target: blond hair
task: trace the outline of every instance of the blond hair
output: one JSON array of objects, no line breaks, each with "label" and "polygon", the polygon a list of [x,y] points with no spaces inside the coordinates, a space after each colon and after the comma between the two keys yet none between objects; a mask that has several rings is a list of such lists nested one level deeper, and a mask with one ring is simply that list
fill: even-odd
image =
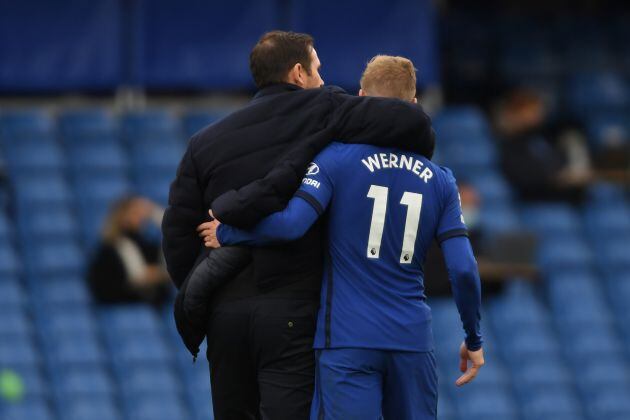
[{"label": "blond hair", "polygon": [[360,80],[360,84],[365,94],[371,96],[392,97],[404,100],[412,100],[416,94],[416,70],[410,60],[406,58],[398,56],[378,55],[370,60],[367,65]]},{"label": "blond hair", "polygon": [[119,199],[111,205],[110,211],[104,222],[102,230],[102,236],[105,243],[114,244],[119,238],[123,236],[124,220],[126,214],[133,203],[137,198],[133,196],[126,196]]}]

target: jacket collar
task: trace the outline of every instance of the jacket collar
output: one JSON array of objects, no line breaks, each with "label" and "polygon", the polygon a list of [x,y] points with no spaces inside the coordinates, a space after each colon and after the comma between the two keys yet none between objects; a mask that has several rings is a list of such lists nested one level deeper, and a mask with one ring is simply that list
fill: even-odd
[{"label": "jacket collar", "polygon": [[276,84],[270,85],[259,90],[256,94],[253,99],[258,99],[262,97],[293,91],[302,90],[302,88],[296,85],[287,83],[280,83]]}]

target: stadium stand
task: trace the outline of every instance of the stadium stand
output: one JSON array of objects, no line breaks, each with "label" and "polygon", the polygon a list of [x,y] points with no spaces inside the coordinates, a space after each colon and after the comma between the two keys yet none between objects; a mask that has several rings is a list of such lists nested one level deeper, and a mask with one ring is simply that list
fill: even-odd
[{"label": "stadium stand", "polygon": [[[103,110],[61,112],[57,117],[37,110],[9,111],[0,115],[1,150],[7,161],[17,211],[2,210],[0,214],[0,369],[11,369],[23,379],[24,393],[20,401],[0,403],[2,419],[80,419],[115,420],[208,419],[212,416],[206,360],[191,361],[177,337],[169,307],[160,312],[144,305],[94,306],[81,274],[106,207],[123,192],[136,190],[165,205],[167,190],[188,135],[221,116],[221,112],[197,110],[177,116],[164,109],[116,116]],[[622,189],[609,184],[595,184],[581,209],[565,204],[520,204],[496,165],[495,143],[484,114],[472,106],[447,108],[435,117],[440,162],[454,167],[456,175],[474,182],[483,196],[483,225],[490,233],[525,227],[537,233],[541,241],[538,260],[543,272],[542,286],[515,279],[501,295],[486,302],[483,316],[487,365],[473,384],[459,390],[453,383],[457,375],[457,349],[461,339],[459,317],[451,300],[431,299],[440,379],[439,419],[487,418],[532,420],[557,419],[630,419],[630,390],[630,324],[626,308],[630,295],[630,254],[626,251],[630,238],[630,203]]]},{"label": "stadium stand", "polygon": [[[119,115],[103,108],[69,108],[54,112],[37,108],[0,111],[0,160],[5,164],[10,183],[8,204],[0,209],[0,372],[14,371],[23,381],[23,395],[12,399],[0,397],[0,418],[7,420],[197,420],[213,418],[207,360],[200,356],[195,365],[179,341],[169,305],[160,311],[143,305],[95,306],[82,275],[109,205],[122,194],[133,191],[164,205],[175,170],[188,138],[201,128],[227,114],[225,109],[193,109],[175,114],[168,109],[151,109]],[[484,302],[483,323],[487,364],[473,384],[456,389],[458,347],[462,337],[459,316],[451,299],[430,297],[440,382],[439,419],[556,420],[630,420],[630,238],[630,197],[621,186],[604,182],[594,183],[580,206],[563,203],[522,203],[500,170],[498,148],[486,114],[477,106],[459,105],[446,107],[433,117],[438,141],[435,160],[453,169],[457,177],[475,186],[482,197],[481,228],[490,235],[518,229],[532,230],[540,241],[537,257],[542,279],[538,284],[516,279],[508,283],[502,293]],[[483,77],[496,76],[503,83],[538,88],[554,112],[582,119],[592,151],[630,144],[630,64],[628,23],[621,17],[604,22],[595,18],[545,20],[451,12],[442,24],[447,87],[483,97]],[[175,85],[213,87],[226,70],[197,63],[191,72],[186,69],[185,50],[145,46],[148,50],[138,59],[148,86],[169,86],[163,72],[177,65]],[[240,22],[259,22],[233,42],[250,44],[276,17],[260,6],[238,14]],[[138,29],[143,33],[158,33],[163,47],[179,27],[173,24],[163,31],[161,23],[172,21],[170,13],[155,13]],[[318,10],[319,19],[308,20],[312,7],[299,3],[292,17],[303,30],[319,31],[329,9]],[[206,52],[205,31],[234,33],[232,20],[215,27],[205,26],[183,36],[195,39],[194,50]],[[234,78],[225,83],[236,87],[250,82],[245,63],[233,59]],[[101,75],[104,85],[114,85],[120,74],[110,65],[95,73],[90,65],[86,72]],[[342,65],[348,50],[330,60],[346,78],[358,72]],[[338,33],[318,37],[324,50],[337,41]],[[389,19],[395,19],[409,2],[403,0]],[[172,12],[203,15],[177,6]],[[199,54],[202,60],[213,60],[212,54]],[[15,60],[5,60],[3,66],[12,66]]]}]

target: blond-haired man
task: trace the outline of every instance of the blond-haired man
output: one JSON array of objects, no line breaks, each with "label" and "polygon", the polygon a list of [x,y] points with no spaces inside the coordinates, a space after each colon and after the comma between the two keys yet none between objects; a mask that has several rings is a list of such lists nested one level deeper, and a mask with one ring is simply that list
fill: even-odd
[{"label": "blond-haired man", "polygon": [[[426,253],[434,238],[441,244],[466,335],[460,349],[462,376],[456,381],[459,386],[472,381],[483,362],[482,340],[479,326],[480,294],[479,276],[463,219],[455,180],[450,170],[438,166],[422,156],[390,148],[333,143],[316,157],[309,167],[301,187],[283,211],[273,214],[248,232],[214,221],[206,236],[206,246],[246,244],[256,247],[274,241],[292,241],[302,236],[327,209],[328,219],[328,251],[314,346],[316,350],[316,389],[311,411],[311,419],[366,419],[435,420],[437,415],[437,378],[431,328],[431,313],[424,294],[422,267]],[[393,97],[415,102],[415,69],[410,61],[402,57],[378,56],[369,62],[361,80],[361,94]]]}]

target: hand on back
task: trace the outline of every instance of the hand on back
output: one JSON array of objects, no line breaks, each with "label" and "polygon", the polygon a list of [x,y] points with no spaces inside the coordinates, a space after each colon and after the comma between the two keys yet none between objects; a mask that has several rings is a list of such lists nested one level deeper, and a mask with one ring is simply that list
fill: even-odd
[{"label": "hand on back", "polygon": [[217,238],[217,229],[221,223],[213,216],[212,210],[209,210],[209,214],[213,220],[209,222],[205,222],[199,225],[196,230],[197,230],[199,236],[203,239],[205,247],[212,248],[219,248],[221,245]]}]

